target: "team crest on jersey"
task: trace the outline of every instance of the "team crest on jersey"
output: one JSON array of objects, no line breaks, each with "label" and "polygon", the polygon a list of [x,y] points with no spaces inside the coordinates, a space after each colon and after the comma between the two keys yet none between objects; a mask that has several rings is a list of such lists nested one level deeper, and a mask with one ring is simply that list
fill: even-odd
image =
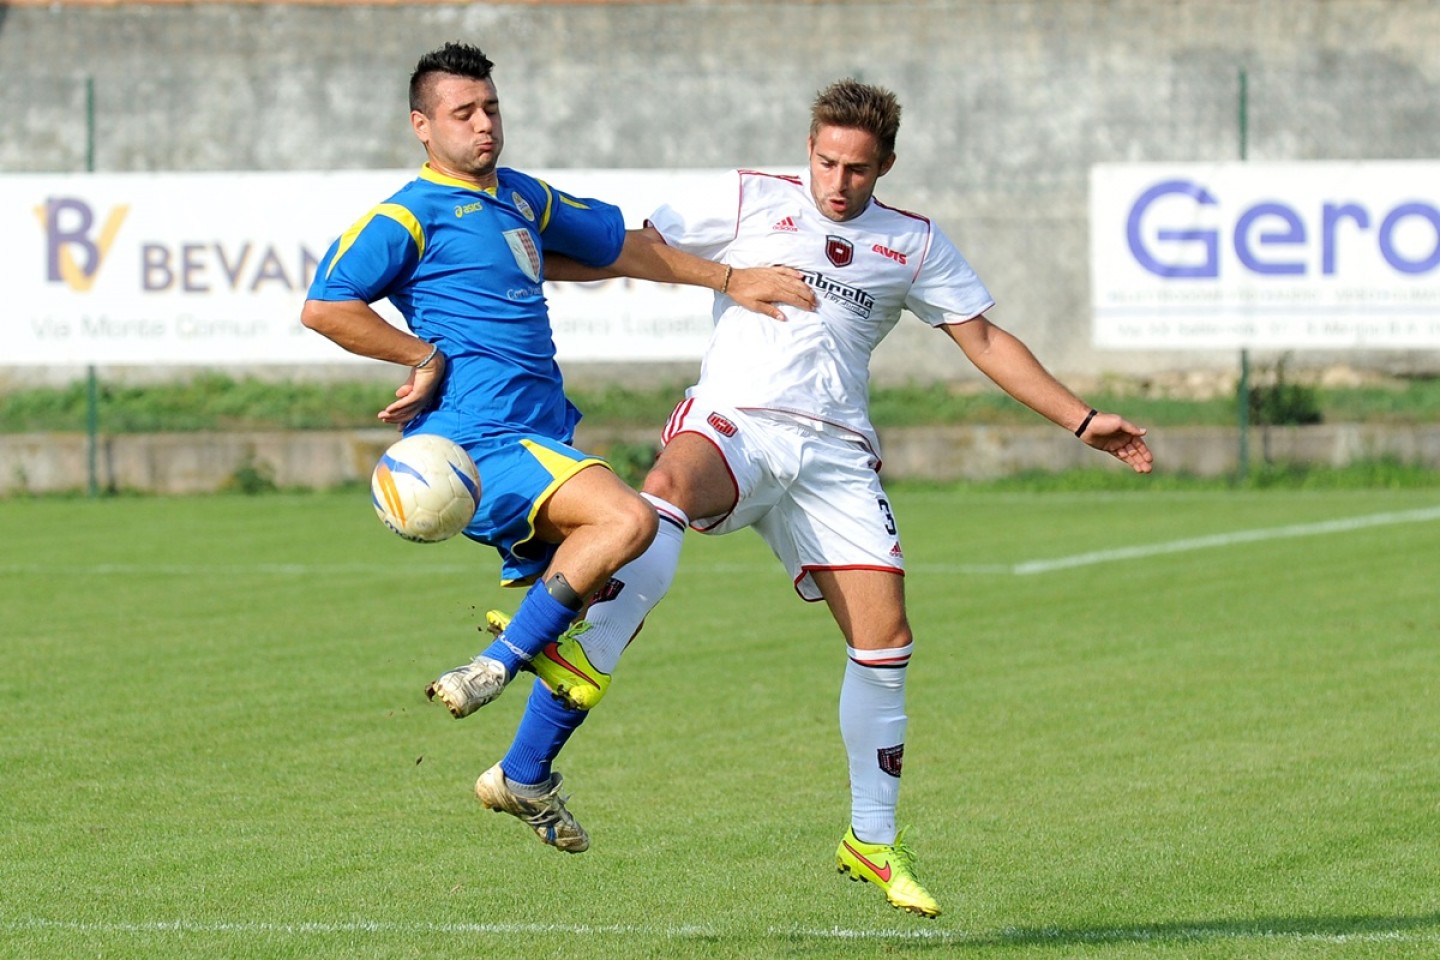
[{"label": "team crest on jersey", "polygon": [[736,434],[737,430],[736,426],[726,418],[717,413],[711,412],[707,418],[707,423],[718,433],[726,437],[732,437]]},{"label": "team crest on jersey", "polygon": [[831,235],[826,237],[826,255],[830,262],[837,267],[845,267],[852,263],[854,256],[854,248],[851,242],[841,237]]},{"label": "team crest on jersey", "polygon": [[532,282],[540,282],[542,269],[541,257],[531,232],[526,229],[505,230],[503,234],[519,267]]},{"label": "team crest on jersey", "polygon": [[904,744],[900,744],[892,747],[880,748],[877,752],[878,765],[883,772],[898,779],[901,775],[903,762]]},{"label": "team crest on jersey", "polygon": [[534,222],[535,218],[534,212],[524,197],[517,192],[512,192],[512,202],[516,209],[529,221]]}]

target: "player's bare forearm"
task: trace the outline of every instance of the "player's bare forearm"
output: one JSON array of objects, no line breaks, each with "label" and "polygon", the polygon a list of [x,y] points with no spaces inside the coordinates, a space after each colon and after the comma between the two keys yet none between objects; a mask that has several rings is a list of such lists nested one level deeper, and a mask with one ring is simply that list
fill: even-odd
[{"label": "player's bare forearm", "polygon": [[702,287],[724,293],[746,308],[782,321],[785,317],[778,305],[787,305],[807,310],[815,308],[814,294],[799,271],[786,267],[733,268],[721,263],[700,258],[670,246],[652,227],[628,231],[620,256],[605,268],[588,267],[562,256],[548,255],[545,262],[545,279],[564,281],[587,281],[621,277]]},{"label": "player's bare forearm", "polygon": [[[446,358],[439,352],[432,353],[432,345],[391,325],[363,301],[330,301],[308,300],[302,309],[301,324],[326,337],[351,353],[412,368],[406,382],[395,391],[397,400],[376,414],[380,421],[400,425],[407,423],[425,409],[439,384],[446,365]],[[425,367],[416,368],[424,361]]]},{"label": "player's bare forearm", "polygon": [[364,301],[331,301],[309,300],[303,306],[301,318],[302,324],[326,337],[351,353],[374,359],[410,366],[421,363],[430,352],[430,344],[388,323]]},{"label": "player's bare forearm", "polygon": [[1117,414],[1097,412],[1048,372],[1023,342],[981,316],[962,324],[947,325],[944,329],[957,343],[976,367],[1011,396],[1039,414],[1075,434],[1088,445],[1116,457],[1139,473],[1151,473],[1153,457],[1143,438],[1147,432]]}]

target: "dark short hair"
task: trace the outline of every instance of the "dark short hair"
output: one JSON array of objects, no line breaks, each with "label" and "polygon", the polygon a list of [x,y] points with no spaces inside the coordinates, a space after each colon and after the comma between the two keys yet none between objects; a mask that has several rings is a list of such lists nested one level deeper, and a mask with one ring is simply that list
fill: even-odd
[{"label": "dark short hair", "polygon": [[848,78],[833,83],[818,93],[812,105],[810,134],[813,139],[822,127],[829,126],[862,130],[876,136],[882,159],[893,154],[901,116],[901,108],[896,95],[887,89]]},{"label": "dark short hair", "polygon": [[464,43],[450,42],[440,48],[427,53],[420,58],[410,80],[409,94],[410,110],[428,114],[431,106],[434,78],[441,74],[455,75],[475,80],[485,80],[490,78],[493,64],[479,48]]}]

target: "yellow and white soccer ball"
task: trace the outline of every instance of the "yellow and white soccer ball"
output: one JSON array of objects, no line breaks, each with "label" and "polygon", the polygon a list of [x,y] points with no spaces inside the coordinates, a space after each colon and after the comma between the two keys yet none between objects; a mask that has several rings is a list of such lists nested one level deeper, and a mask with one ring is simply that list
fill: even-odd
[{"label": "yellow and white soccer ball", "polygon": [[461,532],[472,519],[480,501],[481,481],[474,463],[462,447],[447,438],[433,434],[412,434],[392,444],[381,457],[373,471],[371,483],[373,505],[380,520],[386,527],[407,540],[426,543],[443,541]]}]

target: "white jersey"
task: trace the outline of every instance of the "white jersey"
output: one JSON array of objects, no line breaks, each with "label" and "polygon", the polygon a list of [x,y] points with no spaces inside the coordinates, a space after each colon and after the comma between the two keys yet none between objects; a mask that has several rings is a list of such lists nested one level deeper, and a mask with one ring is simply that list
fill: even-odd
[{"label": "white jersey", "polygon": [[686,393],[706,404],[798,415],[861,437],[878,457],[880,446],[869,416],[869,364],[873,351],[907,309],[932,326],[969,321],[993,306],[993,298],[957,249],[929,219],[872,201],[860,215],[846,222],[831,221],[816,208],[810,191],[808,171],[799,177],[736,170],[683,201],[660,207],[648,220],[671,246],[737,267],[787,265],[803,272],[817,297],[815,312],[783,307],[789,321],[783,323],[743,308],[727,297],[716,295],[714,332],[703,359],[700,381]]}]

